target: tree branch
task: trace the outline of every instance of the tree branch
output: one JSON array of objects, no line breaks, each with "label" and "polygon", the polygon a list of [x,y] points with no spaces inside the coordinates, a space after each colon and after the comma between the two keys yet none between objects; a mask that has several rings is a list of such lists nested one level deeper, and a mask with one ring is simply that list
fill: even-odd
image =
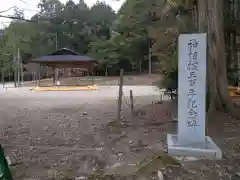
[{"label": "tree branch", "polygon": [[0,12],[1,13],[7,12],[12,9],[17,8],[18,7],[15,6],[11,7],[5,10],[1,11]]},{"label": "tree branch", "polygon": [[14,20],[21,20],[29,22],[37,22],[37,20],[31,20],[19,17],[10,16],[6,15],[0,15],[0,17],[7,18]]}]

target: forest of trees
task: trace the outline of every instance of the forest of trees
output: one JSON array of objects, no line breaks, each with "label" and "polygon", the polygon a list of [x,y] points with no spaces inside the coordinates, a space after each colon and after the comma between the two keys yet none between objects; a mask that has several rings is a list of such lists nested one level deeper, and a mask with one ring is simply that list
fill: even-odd
[{"label": "forest of trees", "polygon": [[157,69],[164,77],[163,85],[168,88],[173,89],[177,89],[177,37],[181,33],[208,32],[208,108],[212,112],[217,109],[228,110],[232,115],[238,116],[228,94],[228,84],[238,85],[238,66],[239,55],[238,48],[239,37],[238,30],[240,6],[238,0],[126,0],[118,12],[114,12],[111,7],[102,2],[98,2],[90,8],[86,4],[83,0],[79,0],[78,4],[70,0],[65,5],[56,0],[41,0],[39,4],[40,12],[35,15],[28,21],[24,20],[24,12],[16,9],[12,23],[6,28],[1,31],[0,58],[0,66],[5,68],[1,71],[13,71],[16,62],[14,58],[19,47],[22,59],[25,63],[32,57],[48,54],[58,48],[68,48],[83,54],[86,54],[99,61],[99,68],[103,73],[107,70],[111,73],[116,73],[120,68],[124,68],[126,72],[130,72],[134,71],[141,72],[146,71],[151,73],[153,68]]},{"label": "forest of trees", "polygon": [[[160,13],[166,6],[166,1],[150,0],[132,0],[126,1],[117,13],[109,6],[102,2],[98,2],[90,8],[86,4],[83,0],[76,3],[70,0],[64,5],[57,0],[42,0],[39,4],[40,12],[33,16],[30,21],[24,21],[24,12],[16,9],[14,14],[12,23],[6,28],[1,31],[0,60],[0,65],[6,71],[13,71],[15,62],[14,58],[17,53],[18,47],[22,58],[25,63],[32,57],[49,54],[58,48],[68,48],[83,54],[86,54],[100,62],[100,69],[104,70],[108,69],[109,74],[114,73],[120,68],[124,68],[126,72],[136,71],[140,72],[147,71],[152,71],[152,67],[158,70],[154,65],[150,66],[148,65],[154,63],[158,64],[159,59],[170,60],[166,63],[162,62],[164,68],[172,68],[175,63],[169,63],[172,59],[172,55],[175,55],[176,38],[180,29],[185,27],[175,17],[175,13],[168,12],[168,18],[164,19],[160,18]],[[170,24],[168,19],[171,19]]]},{"label": "forest of trees", "polygon": [[[62,4],[59,0],[41,0],[39,4],[40,12],[35,15],[28,21],[24,20],[24,12],[16,9],[14,14],[12,23],[6,28],[1,31],[0,58],[0,66],[4,68],[6,77],[9,71],[13,71],[16,64],[17,49],[20,49],[21,58],[26,63],[33,57],[49,54],[57,49],[68,48],[80,53],[85,54],[99,61],[100,65],[100,69],[104,70],[108,69],[109,73],[116,74],[119,68],[124,68],[127,73],[135,70],[141,72],[148,68],[148,61],[149,40],[147,32],[147,25],[144,21],[139,23],[139,27],[133,27],[132,18],[122,19],[123,14],[129,13],[134,15],[133,11],[125,12],[124,11],[136,5],[137,1],[132,4],[125,4],[117,14],[112,8],[103,2],[98,2],[90,8],[86,4],[83,0],[81,0],[77,3],[71,0],[69,0],[66,4]],[[147,13],[150,9],[150,6],[141,17],[132,17],[137,21],[144,17],[149,18]]]},{"label": "forest of trees", "polygon": [[110,39],[110,29],[114,20],[116,19],[116,14],[112,9],[112,8],[103,3],[98,2],[93,7],[89,8],[83,0],[81,0],[77,3],[70,1],[64,4],[57,0],[41,0],[38,6],[41,11],[33,16],[30,21],[22,20],[24,17],[24,12],[15,8],[14,19],[9,26],[1,31],[1,45],[0,52],[1,56],[0,58],[1,65],[5,67],[5,71],[13,70],[15,61],[14,58],[19,47],[22,60],[26,63],[33,57],[49,54],[57,49],[64,48],[68,48],[76,51],[82,54],[88,54],[90,51],[90,43],[102,38],[103,39]]}]

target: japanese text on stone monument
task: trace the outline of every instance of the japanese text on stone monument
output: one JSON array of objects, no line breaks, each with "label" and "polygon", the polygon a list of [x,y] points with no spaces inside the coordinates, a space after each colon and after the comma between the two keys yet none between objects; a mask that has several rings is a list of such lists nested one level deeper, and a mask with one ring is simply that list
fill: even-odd
[{"label": "japanese text on stone monument", "polygon": [[198,41],[195,39],[193,39],[189,41],[188,46],[188,62],[187,66],[188,76],[188,84],[190,88],[189,87],[188,94],[188,117],[187,124],[188,122],[188,127],[193,128],[199,125],[197,124],[198,114],[198,105],[196,97],[196,88],[197,74],[199,62],[198,61],[198,52],[197,54]]}]

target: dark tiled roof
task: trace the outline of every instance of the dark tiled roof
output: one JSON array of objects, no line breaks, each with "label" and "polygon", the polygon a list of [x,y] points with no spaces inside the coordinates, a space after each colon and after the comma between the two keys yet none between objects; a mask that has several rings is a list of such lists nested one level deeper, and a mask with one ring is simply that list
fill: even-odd
[{"label": "dark tiled roof", "polygon": [[91,58],[87,56],[81,55],[78,53],[73,51],[66,48],[63,48],[46,56],[37,57],[37,58],[31,60],[30,62],[35,63],[48,63],[52,62],[54,63],[58,63],[63,62],[61,63],[72,62],[70,63],[79,62],[88,62],[97,63],[97,61],[92,59]]},{"label": "dark tiled roof", "polygon": [[96,61],[87,56],[75,55],[53,55],[51,56],[42,56],[38,58],[33,59],[32,62],[57,62],[55,61],[62,62],[71,62],[69,61],[74,62],[72,61],[81,62],[94,61]]}]

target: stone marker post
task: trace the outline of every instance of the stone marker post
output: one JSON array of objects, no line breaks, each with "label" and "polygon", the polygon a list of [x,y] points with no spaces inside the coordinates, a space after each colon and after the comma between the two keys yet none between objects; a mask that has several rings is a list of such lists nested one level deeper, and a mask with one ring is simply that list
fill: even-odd
[{"label": "stone marker post", "polygon": [[221,159],[221,151],[212,140],[211,138],[205,136],[206,105],[206,81],[207,63],[206,59],[207,51],[207,34],[203,33],[197,34],[181,34],[179,37],[178,53],[179,57],[178,64],[178,134],[174,135],[168,134],[168,150],[169,154],[175,155],[198,156],[200,157],[215,158]]},{"label": "stone marker post", "polygon": [[179,122],[178,127],[179,137],[179,141],[182,144],[186,143],[186,144],[199,142],[204,144],[205,140],[205,121],[206,117],[205,113],[206,109],[206,34],[183,34],[179,36],[179,66],[178,83],[178,114]]}]

